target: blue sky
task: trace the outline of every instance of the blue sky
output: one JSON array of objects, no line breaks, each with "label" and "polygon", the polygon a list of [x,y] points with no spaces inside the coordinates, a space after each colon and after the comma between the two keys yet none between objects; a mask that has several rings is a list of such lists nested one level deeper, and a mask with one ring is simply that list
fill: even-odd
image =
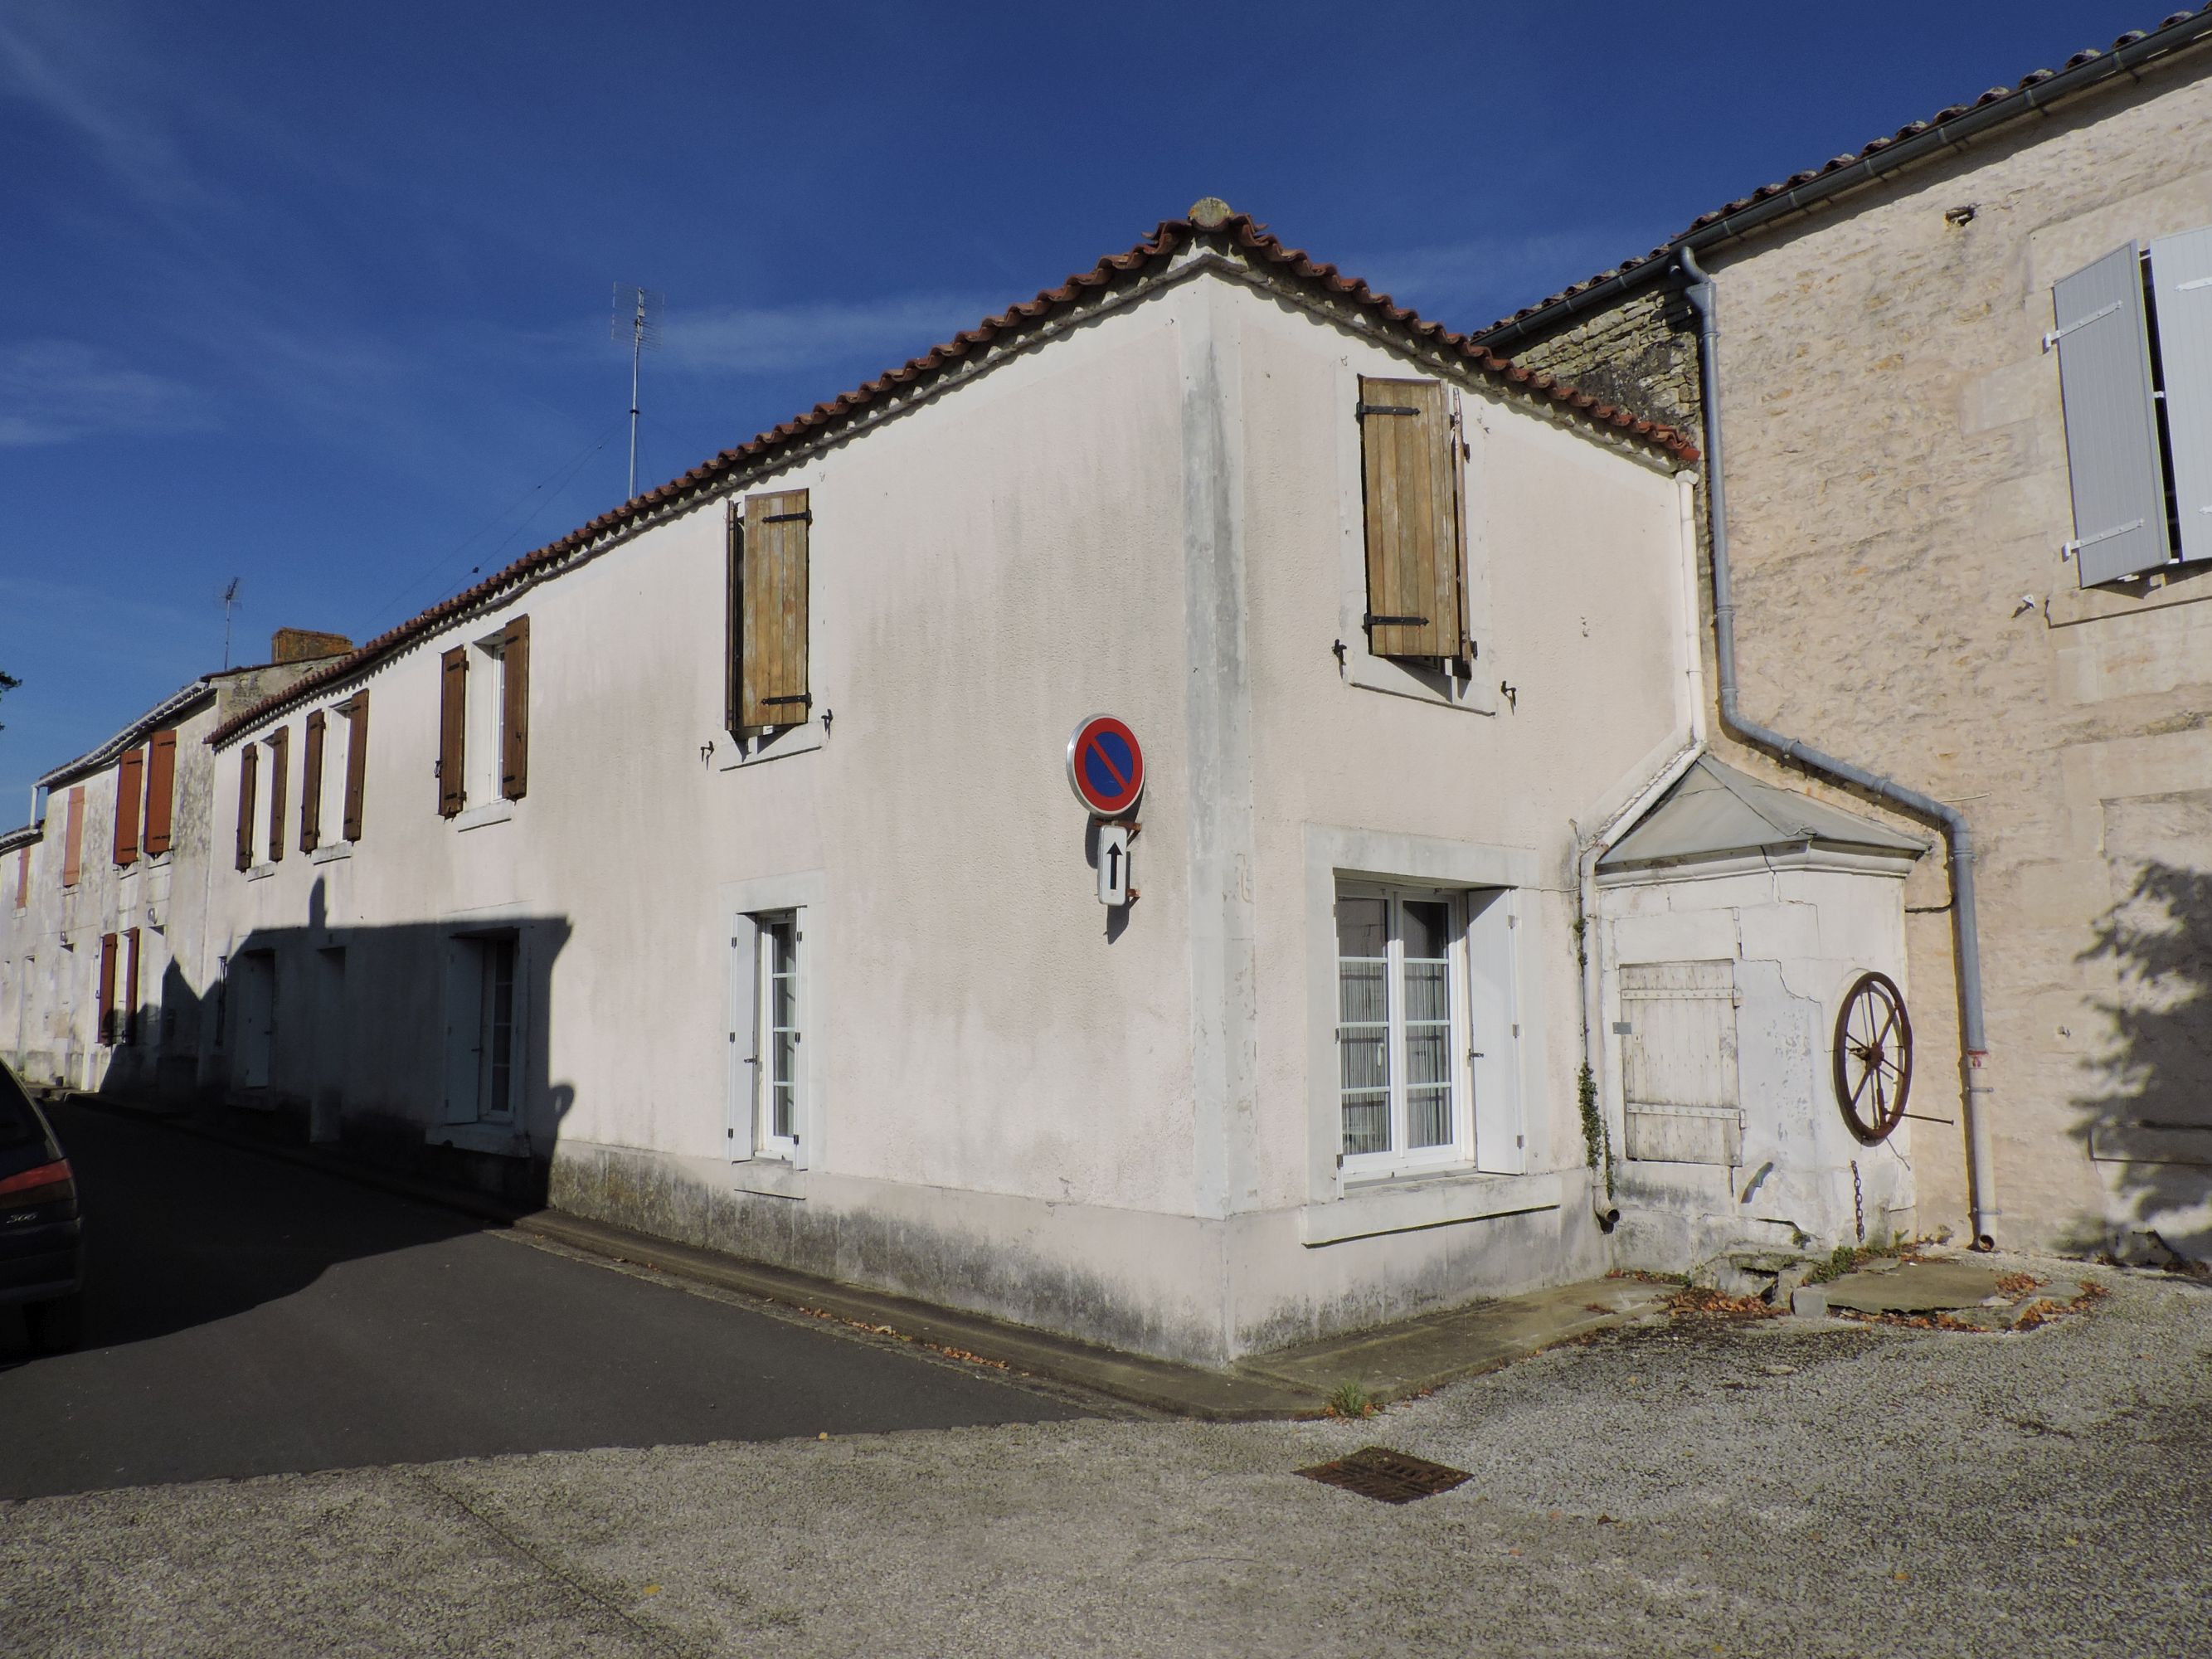
[{"label": "blue sky", "polygon": [[23,820],[29,782],[222,658],[224,585],[242,579],[233,659],[258,660],[286,623],[369,636],[612,505],[624,495],[628,360],[607,329],[611,283],[637,282],[667,294],[666,348],[647,359],[640,482],[659,482],[1093,262],[1210,192],[1454,327],[1474,327],[1660,241],[1719,203],[2165,15],[2149,0],[1849,5],[1426,4],[1115,5],[413,3],[352,7],[14,0],[0,10],[0,666],[25,682],[0,702],[0,827]]}]

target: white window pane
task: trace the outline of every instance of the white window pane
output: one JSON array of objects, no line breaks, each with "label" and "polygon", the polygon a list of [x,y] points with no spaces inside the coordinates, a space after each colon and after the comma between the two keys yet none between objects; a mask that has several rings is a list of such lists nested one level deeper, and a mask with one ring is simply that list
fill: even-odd
[{"label": "white window pane", "polygon": [[1389,1108],[1387,1096],[1356,1099],[1347,1097],[1343,1106],[1343,1150],[1348,1156],[1387,1152],[1389,1148]]},{"label": "white window pane", "polygon": [[1442,962],[1448,951],[1449,905],[1443,901],[1407,900],[1401,906],[1403,941],[1407,961],[1418,960]]},{"label": "white window pane", "polygon": [[1336,905],[1339,955],[1344,958],[1381,958],[1386,954],[1388,902],[1380,897],[1340,897]]}]

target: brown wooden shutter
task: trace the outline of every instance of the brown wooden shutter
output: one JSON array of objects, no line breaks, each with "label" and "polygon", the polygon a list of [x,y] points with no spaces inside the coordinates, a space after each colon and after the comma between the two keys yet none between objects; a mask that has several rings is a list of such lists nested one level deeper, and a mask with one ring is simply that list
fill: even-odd
[{"label": "brown wooden shutter", "polygon": [[732,500],[727,506],[726,525],[726,661],[725,665],[726,729],[733,735],[741,734],[744,726],[742,702],[742,666],[744,660],[743,564],[744,503]]},{"label": "brown wooden shutter", "polygon": [[305,723],[300,845],[302,852],[313,853],[319,844],[319,818],[324,776],[326,714],[319,709],[310,712]]},{"label": "brown wooden shutter", "polygon": [[237,870],[245,872],[253,865],[255,812],[259,749],[257,744],[249,742],[241,746],[240,757],[240,791],[237,812],[235,862]]},{"label": "brown wooden shutter", "polygon": [[502,696],[501,725],[501,793],[508,799],[520,799],[526,794],[527,782],[530,648],[530,623],[527,615],[513,618],[503,631],[501,647]]},{"label": "brown wooden shutter", "polygon": [[289,778],[289,727],[279,727],[268,740],[270,774],[268,828],[268,857],[270,862],[280,861],[284,854],[284,828]]},{"label": "brown wooden shutter", "polygon": [[176,731],[164,730],[153,733],[149,746],[146,775],[143,850],[150,857],[171,850],[175,772]]},{"label": "brown wooden shutter", "polygon": [[347,771],[343,832],[347,842],[358,842],[362,836],[368,728],[369,694],[366,687],[356,692],[343,708],[349,723],[347,754]]},{"label": "brown wooden shutter", "polygon": [[439,759],[437,764],[440,814],[449,818],[459,814],[465,805],[465,684],[468,669],[467,647],[457,647],[442,653],[441,668]]},{"label": "brown wooden shutter", "polygon": [[124,999],[118,1013],[119,1041],[125,1043],[137,1042],[137,1018],[140,993],[141,933],[137,927],[132,927],[125,933],[125,966],[124,976]]},{"label": "brown wooden shutter", "polygon": [[1464,562],[1458,486],[1460,458],[1448,388],[1435,381],[1360,378],[1358,411],[1362,434],[1370,651],[1377,656],[1454,659],[1471,655],[1465,635]]},{"label": "brown wooden shutter", "polygon": [[745,502],[741,577],[743,617],[740,711],[743,724],[749,727],[791,726],[805,722],[810,710],[807,654],[810,506],[807,490],[755,495]]},{"label": "brown wooden shutter", "polygon": [[125,751],[118,759],[113,839],[113,862],[119,866],[129,866],[137,859],[144,755],[143,749],[134,748]]},{"label": "brown wooden shutter", "polygon": [[80,880],[84,808],[84,790],[81,785],[70,790],[66,805],[66,835],[62,881],[65,887],[76,886]]},{"label": "brown wooden shutter", "polygon": [[112,933],[102,935],[99,992],[99,1025],[97,1041],[103,1044],[112,1044],[115,1039],[115,1006],[118,962],[118,936]]}]

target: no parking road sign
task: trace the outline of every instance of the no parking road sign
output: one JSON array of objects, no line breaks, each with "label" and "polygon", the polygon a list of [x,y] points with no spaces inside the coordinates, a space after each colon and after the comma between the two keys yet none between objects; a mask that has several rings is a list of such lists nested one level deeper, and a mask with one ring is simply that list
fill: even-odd
[{"label": "no parking road sign", "polygon": [[1133,811],[1143,792],[1144,766],[1141,748],[1128,725],[1112,716],[1094,715],[1079,725],[1067,744],[1067,768],[1070,782],[1079,800],[1094,814],[1105,818],[1121,818]]}]

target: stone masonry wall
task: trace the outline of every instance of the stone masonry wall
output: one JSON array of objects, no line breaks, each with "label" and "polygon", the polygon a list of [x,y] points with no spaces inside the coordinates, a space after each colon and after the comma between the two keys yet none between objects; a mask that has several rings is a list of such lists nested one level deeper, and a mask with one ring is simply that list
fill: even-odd
[{"label": "stone masonry wall", "polygon": [[[2000,1239],[2031,1247],[2142,1249],[2148,1232],[2188,1255],[2212,1255],[2212,567],[2174,567],[2146,580],[2082,591],[2058,550],[2074,534],[2057,357],[2043,350],[2054,282],[2124,242],[2212,225],[2212,53],[2201,52],[2090,94],[1705,259],[1717,277],[1743,708],[1758,719],[1963,807],[1977,836]],[[1920,1045],[1913,1098],[1923,1226],[1964,1218],[1965,1182],[1955,978],[1942,855],[1931,854],[1908,885],[1911,999]],[[1673,362],[1685,337],[1650,290],[1521,352],[1522,360],[1654,416],[1695,423]],[[1728,758],[1777,775],[1723,740]]]}]

